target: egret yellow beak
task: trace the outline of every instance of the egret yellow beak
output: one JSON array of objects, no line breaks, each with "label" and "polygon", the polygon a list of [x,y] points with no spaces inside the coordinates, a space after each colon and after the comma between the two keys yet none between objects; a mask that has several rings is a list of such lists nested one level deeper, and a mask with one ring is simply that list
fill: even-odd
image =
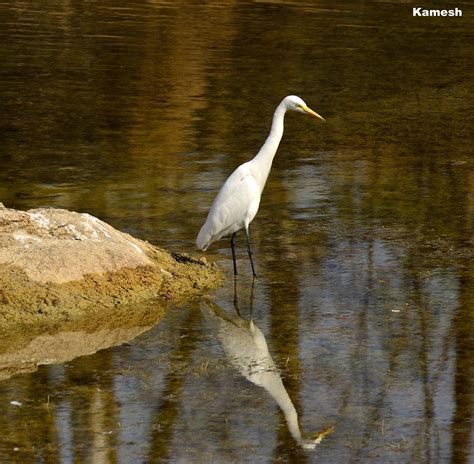
[{"label": "egret yellow beak", "polygon": [[308,114],[312,116],[320,119],[325,122],[326,120],[321,116],[317,113],[308,107],[306,106],[302,106],[303,110]]}]

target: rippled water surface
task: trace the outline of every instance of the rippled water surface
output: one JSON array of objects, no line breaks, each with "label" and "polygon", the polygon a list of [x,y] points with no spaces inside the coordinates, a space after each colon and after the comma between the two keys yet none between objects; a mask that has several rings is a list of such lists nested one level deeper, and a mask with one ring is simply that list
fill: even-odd
[{"label": "rippled water surface", "polygon": [[[56,363],[0,381],[0,462],[465,462],[474,460],[472,335],[474,307],[473,227],[474,197],[472,96],[473,92],[473,5],[457,1],[466,14],[461,18],[412,18],[410,2],[134,2],[130,1],[38,2],[12,1],[0,5],[0,136],[0,201],[12,208],[57,207],[91,213],[124,231],[174,251],[196,253],[193,242],[215,193],[230,171],[253,155],[266,137],[274,108],[286,94],[297,94],[328,120],[322,125],[300,114],[287,114],[285,133],[252,228],[258,278],[253,288],[243,237],[239,237],[239,277],[234,285],[228,240],[214,244],[207,255],[228,273],[226,285],[207,299],[169,310],[151,323],[84,334],[71,326],[53,337],[73,352],[44,360]],[[102,346],[102,337],[125,344],[86,355]],[[313,449],[314,434],[322,441]]]}]

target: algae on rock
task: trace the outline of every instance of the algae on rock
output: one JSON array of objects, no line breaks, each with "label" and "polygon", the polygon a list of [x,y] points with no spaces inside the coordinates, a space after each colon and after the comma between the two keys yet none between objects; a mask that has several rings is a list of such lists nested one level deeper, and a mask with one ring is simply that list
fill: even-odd
[{"label": "algae on rock", "polygon": [[162,249],[118,231],[104,222],[88,214],[82,214],[61,209],[38,209],[23,211],[6,208],[0,205],[0,326],[21,322],[32,322],[46,319],[57,320],[66,319],[91,310],[98,310],[155,297],[178,301],[215,286],[222,280],[222,274],[218,267],[190,257],[169,253]]}]

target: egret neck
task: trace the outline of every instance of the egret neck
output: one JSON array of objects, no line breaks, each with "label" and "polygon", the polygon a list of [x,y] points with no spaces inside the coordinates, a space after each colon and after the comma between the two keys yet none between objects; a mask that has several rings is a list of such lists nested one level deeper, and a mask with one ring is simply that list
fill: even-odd
[{"label": "egret neck", "polygon": [[285,100],[283,100],[276,109],[274,113],[270,133],[262,147],[252,161],[252,173],[258,181],[262,193],[272,165],[273,159],[280,143],[284,129],[284,118],[287,108]]}]

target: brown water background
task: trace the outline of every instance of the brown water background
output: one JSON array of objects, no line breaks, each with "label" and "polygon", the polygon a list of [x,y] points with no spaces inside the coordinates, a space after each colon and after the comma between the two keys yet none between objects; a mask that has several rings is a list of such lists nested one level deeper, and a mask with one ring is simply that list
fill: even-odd
[{"label": "brown water background", "polygon": [[[474,222],[473,117],[474,10],[470,2],[446,2],[446,6],[463,8],[463,18],[412,18],[412,2],[319,1],[311,2],[145,2],[107,1],[8,2],[0,4],[0,201],[12,208],[60,207],[92,214],[120,229],[174,251],[195,253],[194,240],[216,191],[234,168],[254,155],[267,135],[273,110],[285,95],[297,94],[328,120],[324,125],[298,114],[287,114],[285,133],[251,231],[259,279],[249,302],[251,278],[242,236],[239,241],[239,276],[237,289],[242,317],[248,319],[252,302],[254,324],[261,329],[298,417],[303,436],[332,425],[335,430],[313,451],[301,450],[271,393],[244,379],[221,338],[223,325],[210,324],[202,302],[169,311],[160,323],[129,343],[0,382],[0,462],[471,462],[474,458],[473,417],[474,412],[473,327],[474,304],[473,231]],[[230,278],[212,298],[229,316],[234,314],[229,242],[223,241],[212,246],[208,258],[219,262]]]}]

